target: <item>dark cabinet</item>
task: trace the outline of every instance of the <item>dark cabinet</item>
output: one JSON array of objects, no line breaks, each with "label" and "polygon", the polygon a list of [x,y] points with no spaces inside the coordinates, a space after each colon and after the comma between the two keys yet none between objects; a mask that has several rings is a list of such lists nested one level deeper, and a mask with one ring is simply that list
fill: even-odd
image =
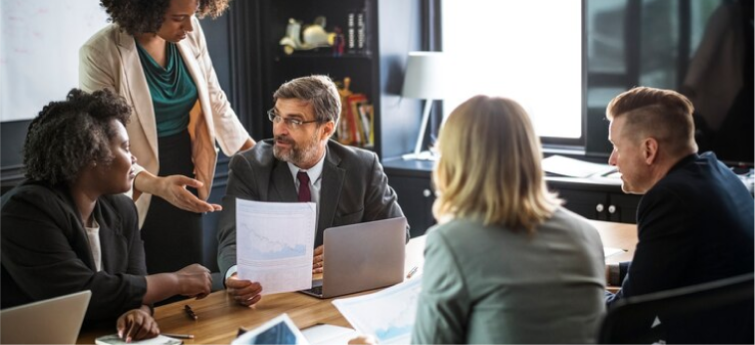
[{"label": "dark cabinet", "polygon": [[432,206],[435,200],[433,189],[429,178],[405,176],[394,172],[389,175],[389,183],[394,189],[398,196],[398,202],[404,213],[410,226],[411,237],[416,237],[425,234],[426,230],[436,223],[432,214]]},{"label": "dark cabinet", "polygon": [[[561,199],[565,201],[564,207],[588,219],[627,223],[636,223],[636,213],[641,196],[624,194],[621,189],[620,180],[607,178],[599,179],[588,179],[557,177],[546,177],[546,182],[550,190],[558,193]],[[389,179],[389,183],[397,193],[399,202],[411,227],[411,233],[412,237],[421,235],[435,223],[432,213],[432,206],[435,199],[434,190],[431,183],[432,162],[426,161],[406,161],[399,158],[384,160],[384,167]]]},{"label": "dark cabinet", "polygon": [[398,198],[398,202],[404,213],[411,228],[410,231],[412,237],[424,235],[428,228],[436,224],[435,220],[432,213],[432,207],[435,200],[434,190],[431,180],[431,172],[432,166],[431,162],[426,161],[404,160],[400,158],[386,159],[383,164],[384,168],[389,180],[389,185],[396,191]]},{"label": "dark cabinet", "polygon": [[558,193],[565,202],[564,206],[571,211],[590,219],[627,223],[636,223],[637,206],[642,196],[624,194],[621,190],[620,181],[610,180],[595,181],[591,179],[584,179],[549,177],[546,179],[549,189]]}]

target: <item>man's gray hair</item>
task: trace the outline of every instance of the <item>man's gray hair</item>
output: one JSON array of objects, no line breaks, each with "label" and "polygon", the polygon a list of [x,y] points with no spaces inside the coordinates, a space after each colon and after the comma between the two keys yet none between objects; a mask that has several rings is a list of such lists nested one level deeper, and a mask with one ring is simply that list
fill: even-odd
[{"label": "man's gray hair", "polygon": [[282,84],[274,94],[273,99],[274,104],[279,99],[297,99],[305,101],[312,105],[314,111],[315,119],[321,122],[333,121],[337,126],[342,105],[336,85],[328,76],[322,75],[313,75],[311,76],[297,78]]}]

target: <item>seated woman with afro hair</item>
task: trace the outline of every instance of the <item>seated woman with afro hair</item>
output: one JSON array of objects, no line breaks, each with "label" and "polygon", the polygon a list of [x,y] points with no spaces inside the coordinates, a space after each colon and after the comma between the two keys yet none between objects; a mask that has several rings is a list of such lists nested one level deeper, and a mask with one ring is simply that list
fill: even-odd
[{"label": "seated woman with afro hair", "polygon": [[151,314],[151,304],[175,295],[202,298],[210,292],[211,282],[209,271],[199,264],[190,265],[176,272],[146,276],[144,250],[137,223],[138,215],[133,201],[122,193],[128,191],[133,180],[135,159],[129,149],[129,138],[125,129],[131,110],[124,100],[107,90],[88,93],[75,89],[70,91],[64,101],[49,102],[30,124],[23,150],[23,159],[26,170],[26,180],[3,196],[0,220],[1,308],[7,308],[91,289],[92,295],[84,321],[85,325],[116,322],[117,333],[127,342],[156,336],[160,332]]}]

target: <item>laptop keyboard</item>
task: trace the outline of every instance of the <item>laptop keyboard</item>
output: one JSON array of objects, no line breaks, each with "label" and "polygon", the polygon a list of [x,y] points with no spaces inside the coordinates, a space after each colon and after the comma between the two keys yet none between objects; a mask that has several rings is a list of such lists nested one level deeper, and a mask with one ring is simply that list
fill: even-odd
[{"label": "laptop keyboard", "polygon": [[318,295],[322,295],[322,285],[318,286],[316,286],[308,290],[311,292]]}]

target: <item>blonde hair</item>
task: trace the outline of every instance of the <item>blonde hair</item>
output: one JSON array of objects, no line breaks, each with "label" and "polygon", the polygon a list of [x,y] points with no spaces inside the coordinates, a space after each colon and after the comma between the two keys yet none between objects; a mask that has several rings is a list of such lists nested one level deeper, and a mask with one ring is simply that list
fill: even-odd
[{"label": "blonde hair", "polygon": [[439,195],[433,206],[434,217],[439,220],[449,217],[478,219],[486,225],[494,224],[508,227],[513,230],[524,229],[533,234],[536,226],[551,217],[562,201],[547,191],[541,166],[542,155],[539,140],[525,111],[518,103],[510,99],[475,96],[457,107],[448,118],[441,130],[438,144],[441,155],[434,170],[433,179]]}]

